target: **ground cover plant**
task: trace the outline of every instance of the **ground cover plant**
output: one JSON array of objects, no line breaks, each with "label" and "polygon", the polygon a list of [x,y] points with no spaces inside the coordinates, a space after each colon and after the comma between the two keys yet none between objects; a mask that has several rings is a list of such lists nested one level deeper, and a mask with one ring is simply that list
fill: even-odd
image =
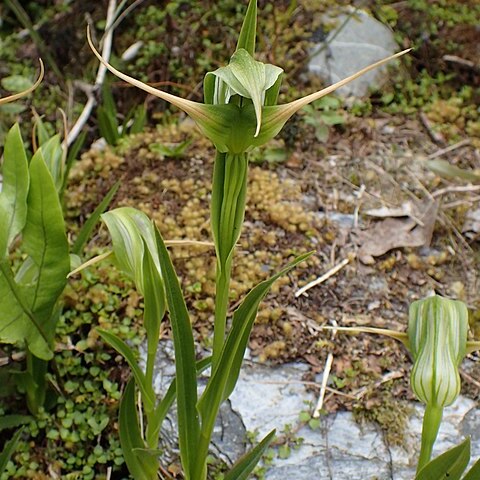
[{"label": "ground cover plant", "polygon": [[[118,369],[107,368],[114,375],[108,378],[106,369],[95,370],[96,365],[111,365],[119,362],[114,360],[116,354],[98,351],[99,341],[94,329],[89,326],[92,318],[88,318],[89,314],[96,319],[100,319],[104,332],[113,329],[122,338],[128,338],[136,343],[140,340],[134,336],[138,329],[143,329],[133,318],[138,318],[142,308],[138,300],[139,296],[132,293],[127,295],[124,291],[129,289],[129,280],[116,276],[107,267],[88,273],[81,279],[72,280],[74,287],[67,290],[66,299],[69,307],[85,308],[85,304],[90,306],[82,312],[68,309],[59,321],[58,337],[64,345],[59,348],[71,348],[73,339],[75,350],[57,352],[57,359],[59,363],[59,369],[62,375],[66,373],[67,383],[59,387],[68,394],[59,400],[58,417],[47,412],[40,412],[37,423],[41,429],[47,424],[54,427],[47,441],[41,440],[44,444],[48,442],[48,448],[52,451],[60,441],[75,449],[81,442],[74,437],[81,436],[83,442],[86,435],[91,440],[92,448],[83,449],[83,454],[77,449],[75,455],[67,455],[59,449],[58,454],[59,464],[54,467],[54,471],[63,472],[70,469],[75,472],[80,472],[86,478],[91,478],[99,472],[107,471],[106,465],[118,465],[115,469],[115,475],[126,475],[125,469],[121,467],[122,455],[119,449],[116,427],[113,421],[115,417],[115,406],[120,397],[119,389],[125,381],[125,373],[121,373],[121,363]],[[102,171],[103,179],[111,177],[112,169],[108,170],[109,164],[120,166],[120,170],[125,172],[122,160],[118,160],[119,152],[131,150],[130,156],[134,157],[141,149],[147,164],[152,161],[152,153],[157,161],[166,158],[165,165],[173,166],[171,153],[176,146],[149,150],[147,138],[153,138],[158,145],[168,144],[173,140],[166,132],[159,135],[149,133],[144,140],[139,139],[137,145],[130,146],[122,138],[118,150],[113,153],[107,153],[105,163],[98,169],[106,168]],[[213,278],[206,278],[196,282],[195,275],[196,264],[204,268],[201,259],[189,259],[187,255],[182,259],[178,252],[172,251],[174,259],[177,263],[180,259],[182,282],[185,277],[185,273],[190,269],[191,279],[186,284],[189,289],[186,293],[189,306],[192,300],[196,302],[194,312],[195,317],[207,319],[209,311],[213,311],[214,307],[208,300],[204,301],[201,292],[197,290],[210,282],[215,283]],[[266,333],[263,337],[255,333],[252,345],[266,358],[287,358],[296,355],[291,348],[292,342],[288,338],[289,325],[283,320],[273,327],[278,331],[283,332],[282,341],[266,343],[273,338],[271,333]],[[22,476],[33,475],[38,468],[35,464],[38,459],[31,455],[28,448],[22,447],[23,439],[19,445],[19,451],[16,462],[21,465],[21,470],[15,471],[10,463],[8,468],[12,475]],[[261,314],[260,318],[259,331],[271,329],[274,319],[285,318],[285,313],[282,313],[282,305],[280,301],[271,311]],[[300,211],[292,210],[298,218],[295,226],[298,232],[304,232],[306,237],[310,236],[315,228],[309,216]],[[269,174],[261,173],[260,169],[249,167],[249,174],[255,176],[256,188],[265,188],[265,184],[276,178],[272,170]],[[268,214],[282,225],[289,225],[273,207],[265,207],[262,213],[255,212],[253,208],[247,209],[247,219],[256,218],[260,215]],[[234,280],[232,291],[238,297],[258,280],[252,279],[239,288],[238,282]],[[310,356],[313,350],[320,360],[326,351],[321,345],[311,346],[306,342],[305,354]],[[88,405],[88,396],[92,399],[94,404],[101,404],[102,393],[108,397],[110,408],[106,402],[94,412]],[[192,155],[192,147],[187,145],[185,150],[180,149],[178,154],[180,158]],[[279,266],[288,258],[290,254],[278,254],[279,258],[275,260],[275,267]],[[208,343],[209,328],[205,319],[202,336]],[[321,225],[322,235],[326,234],[326,239],[330,233],[328,225]],[[75,394],[75,406],[68,400],[70,394]],[[196,234],[202,230],[195,226],[188,229]],[[91,376],[92,383],[84,385],[82,380]],[[185,140],[185,136],[177,134],[180,146]],[[118,299],[105,298],[115,293],[120,295]],[[337,135],[341,130],[332,129],[334,138],[338,139]],[[103,158],[103,154],[90,154],[92,158]],[[413,256],[409,258],[410,265],[415,265],[416,260]],[[263,342],[267,348],[255,346],[258,341]],[[299,253],[297,243],[290,253]],[[163,215],[162,211],[157,211],[153,208],[153,213],[158,216]],[[201,140],[195,140],[194,148],[198,148],[198,144],[202,145]],[[112,284],[104,288],[99,286],[113,280]],[[347,178],[358,183],[358,177],[351,176]],[[199,205],[188,201],[184,194],[184,199],[188,205]],[[262,153],[269,150],[264,150],[256,154],[258,159],[262,157]],[[167,233],[164,238],[176,238],[175,234],[171,236]],[[109,183],[102,179],[102,189]],[[95,172],[85,175],[94,179]],[[387,265],[387,258],[384,265],[384,269],[393,268]],[[137,193],[141,193],[143,185],[139,185]],[[240,239],[243,244],[248,246],[248,241]],[[83,290],[85,293],[85,302],[81,298]],[[67,199],[74,198],[67,191]],[[200,198],[199,203],[202,207],[205,202]],[[295,273],[291,278],[297,279],[299,274]],[[74,460],[68,467],[67,459]],[[187,178],[185,181],[185,188],[189,188]],[[171,188],[177,188],[172,179]],[[315,265],[311,259],[307,265]],[[76,407],[85,408],[83,413]],[[108,434],[109,442],[103,440]],[[149,196],[144,192],[143,200]],[[175,232],[175,228],[171,226],[171,233]],[[50,452],[49,458],[56,458]],[[181,233],[189,238],[189,233]],[[152,181],[151,189],[156,187]],[[71,424],[78,426],[72,429]],[[315,247],[313,242],[309,248]],[[202,187],[208,189],[208,184]],[[79,387],[83,390],[76,392]],[[125,309],[129,313],[125,316]],[[343,378],[339,378],[340,385]],[[113,435],[106,432],[113,431]],[[74,175],[80,174],[77,170]],[[94,200],[93,205],[99,202]],[[268,275],[263,272],[264,278]],[[194,265],[186,267],[189,263]],[[98,442],[99,436],[103,438]],[[247,224],[246,231],[250,228]],[[303,245],[304,250],[309,250]],[[88,284],[94,288],[88,288]],[[342,372],[336,372],[341,376]],[[41,433],[39,439],[43,438]],[[284,159],[289,157],[284,155]],[[234,270],[239,268],[234,266]]]}]

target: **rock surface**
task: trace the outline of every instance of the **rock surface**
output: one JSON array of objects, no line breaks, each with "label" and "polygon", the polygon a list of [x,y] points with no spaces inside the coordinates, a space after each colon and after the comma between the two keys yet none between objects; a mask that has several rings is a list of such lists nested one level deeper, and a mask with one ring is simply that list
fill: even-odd
[{"label": "rock surface", "polygon": [[[385,441],[379,428],[373,424],[358,425],[350,412],[342,412],[322,417],[320,429],[313,430],[306,426],[298,428],[300,412],[311,409],[316,400],[302,381],[302,375],[309,369],[306,364],[294,363],[273,367],[246,361],[234,392],[222,408],[212,441],[212,450],[215,456],[231,464],[246,451],[246,432],[256,432],[259,440],[273,429],[282,434],[288,424],[295,438],[303,438],[301,445],[292,449],[288,458],[275,458],[267,470],[264,480],[283,480],[288,477],[297,480],[343,480],[347,479],[378,480],[410,480],[414,477],[421,432],[423,408],[419,403],[414,405],[414,412],[409,421],[404,447],[390,447]],[[434,456],[459,443],[469,434],[472,438],[472,459],[480,458],[480,411],[475,401],[460,396],[454,405],[445,409],[444,418],[434,450]],[[174,373],[172,346],[170,342],[161,342],[155,386],[158,393],[164,392]],[[163,430],[163,438],[173,449],[175,434],[170,433],[175,424],[175,412],[173,412]]]},{"label": "rock surface", "polygon": [[[379,60],[395,53],[398,49],[391,30],[362,10],[358,10],[353,14],[342,14],[336,19],[337,27],[331,31],[324,41],[313,46],[311,53],[312,57],[309,63],[309,71],[316,73],[329,83],[334,83]],[[387,67],[381,67],[364,75],[358,79],[341,88],[337,91],[340,95],[347,96],[363,97],[372,89],[378,89],[383,85],[386,77],[385,73]]]}]

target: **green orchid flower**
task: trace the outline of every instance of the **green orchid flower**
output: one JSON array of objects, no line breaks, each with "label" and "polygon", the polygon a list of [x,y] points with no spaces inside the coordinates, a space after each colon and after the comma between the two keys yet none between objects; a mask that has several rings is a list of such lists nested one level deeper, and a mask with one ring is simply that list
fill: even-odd
[{"label": "green orchid flower", "polygon": [[444,407],[451,405],[459,396],[461,385],[459,370],[460,364],[467,354],[480,349],[480,342],[468,340],[468,310],[463,302],[449,299],[436,295],[412,302],[409,311],[409,320],[407,334],[389,330],[366,327],[331,327],[341,331],[371,333],[389,336],[402,342],[413,356],[413,366],[411,374],[411,385],[416,397],[426,405],[425,415],[423,421],[421,447],[417,473],[429,462],[442,418]]},{"label": "green orchid flower", "polygon": [[412,49],[407,49],[368,66],[356,73],[326,88],[284,105],[276,105],[283,70],[279,67],[254,60],[252,51],[239,47],[231,58],[229,65],[207,73],[204,83],[204,91],[205,103],[199,103],[176,96],[155,88],[121,72],[108,63],[95,48],[92,42],[89,30],[87,30],[87,39],[92,50],[98,59],[118,78],[172,104],[187,113],[197,124],[203,134],[213,142],[218,151],[224,153],[241,154],[266,143],[277,135],[289,119],[303,107],[327,95],[371,70],[405,54]]}]

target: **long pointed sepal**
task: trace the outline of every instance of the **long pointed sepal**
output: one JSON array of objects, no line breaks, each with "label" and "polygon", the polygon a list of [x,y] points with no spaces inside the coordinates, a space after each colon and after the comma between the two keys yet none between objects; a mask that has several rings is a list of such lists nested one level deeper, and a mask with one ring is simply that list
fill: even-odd
[{"label": "long pointed sepal", "polygon": [[347,327],[325,326],[320,327],[326,330],[331,330],[344,332],[357,333],[368,333],[381,335],[389,337],[399,341],[405,345],[408,350],[409,346],[408,337],[406,333],[393,331],[394,330],[376,328],[370,327]]},{"label": "long pointed sepal", "polygon": [[383,65],[388,62],[406,54],[413,49],[407,49],[372,64],[364,68],[350,76],[339,81],[330,86],[284,105],[272,107],[268,117],[264,121],[262,127],[262,131],[265,124],[266,130],[273,130],[278,133],[286,122],[292,116],[302,108],[311,103],[333,92],[339,88],[349,83],[370,71]]},{"label": "long pointed sepal", "polygon": [[182,110],[195,120],[202,131],[221,151],[227,150],[226,143],[230,133],[231,126],[234,122],[231,116],[236,114],[236,108],[232,105],[208,105],[184,99],[155,88],[132,77],[116,69],[102,57],[93,44],[89,27],[87,27],[87,40],[90,47],[97,58],[109,71],[119,78],[132,85],[148,93],[166,101]]}]

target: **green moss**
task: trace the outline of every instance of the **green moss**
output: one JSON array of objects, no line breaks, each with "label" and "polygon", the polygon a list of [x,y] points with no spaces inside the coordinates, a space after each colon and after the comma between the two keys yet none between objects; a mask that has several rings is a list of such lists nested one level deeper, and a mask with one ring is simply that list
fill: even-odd
[{"label": "green moss", "polygon": [[408,419],[412,415],[413,411],[412,405],[405,400],[400,400],[392,388],[395,381],[382,384],[381,388],[376,388],[364,396],[361,401],[354,405],[352,412],[356,421],[361,422],[365,421],[377,423],[383,432],[385,439],[389,445],[404,445],[405,435],[408,424]]}]

